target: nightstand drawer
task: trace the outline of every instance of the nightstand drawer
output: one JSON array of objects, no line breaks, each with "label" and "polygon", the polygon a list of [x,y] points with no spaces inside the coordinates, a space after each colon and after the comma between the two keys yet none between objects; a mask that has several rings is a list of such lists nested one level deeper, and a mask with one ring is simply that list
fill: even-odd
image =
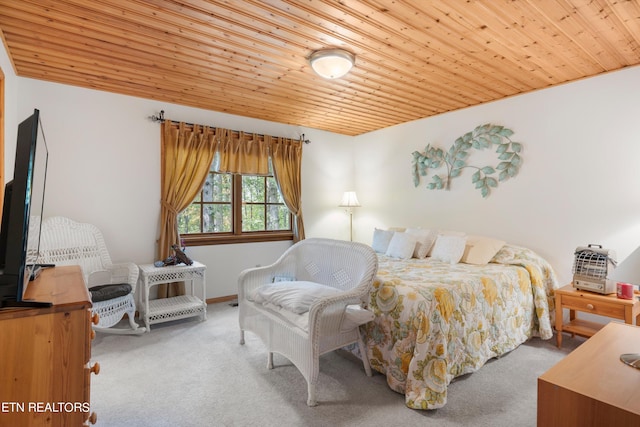
[{"label": "nightstand drawer", "polygon": [[625,307],[619,304],[604,302],[606,301],[598,301],[578,296],[572,296],[566,295],[562,297],[562,308],[566,308],[608,317],[621,319],[625,319]]}]

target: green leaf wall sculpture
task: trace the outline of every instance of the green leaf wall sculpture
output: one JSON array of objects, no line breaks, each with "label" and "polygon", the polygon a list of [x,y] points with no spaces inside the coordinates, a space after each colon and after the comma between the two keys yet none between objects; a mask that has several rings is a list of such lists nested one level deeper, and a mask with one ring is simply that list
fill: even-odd
[{"label": "green leaf wall sculpture", "polygon": [[[422,153],[417,151],[412,153],[413,159],[412,163],[414,184],[416,188],[420,183],[420,176],[427,176],[429,169],[438,169],[446,165],[446,174],[441,175],[435,174],[431,176],[431,182],[427,184],[427,189],[449,189],[449,185],[452,178],[459,176],[464,168],[472,168],[476,170],[471,177],[471,181],[479,191],[484,199],[490,194],[491,188],[496,188],[499,183],[515,176],[518,172],[522,161],[521,156],[522,144],[510,139],[514,132],[502,126],[486,124],[480,126],[458,138],[446,153],[440,148],[433,147],[429,144]],[[468,164],[471,149],[482,150],[495,147],[499,162],[494,166],[479,167]]]}]

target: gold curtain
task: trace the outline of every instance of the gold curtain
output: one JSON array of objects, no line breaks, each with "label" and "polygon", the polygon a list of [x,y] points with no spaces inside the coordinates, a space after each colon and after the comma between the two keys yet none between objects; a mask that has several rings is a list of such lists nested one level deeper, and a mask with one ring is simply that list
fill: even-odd
[{"label": "gold curtain", "polygon": [[268,143],[274,176],[278,185],[287,207],[294,216],[293,232],[294,234],[294,243],[304,239],[305,237],[302,213],[301,192],[302,194],[301,177],[302,141],[282,138],[274,138],[270,136],[265,136],[265,141]]},{"label": "gold curtain", "polygon": [[[161,198],[160,235],[158,245],[159,259],[163,260],[169,256],[171,244],[180,244],[178,238],[177,215],[191,203],[203,186],[214,157],[215,150],[216,130],[211,128],[197,125],[189,126],[184,123],[176,125],[167,120],[162,124],[161,151]],[[158,285],[158,298],[175,296],[184,294],[184,283],[174,284],[168,285]]]},{"label": "gold curtain", "polygon": [[239,138],[233,138],[233,132],[229,130],[221,130],[219,137],[216,142],[216,163],[213,168],[216,172],[237,174],[260,175],[266,175],[269,173],[268,162],[268,144],[263,140],[259,140],[255,134],[246,134],[243,132],[238,132]]}]

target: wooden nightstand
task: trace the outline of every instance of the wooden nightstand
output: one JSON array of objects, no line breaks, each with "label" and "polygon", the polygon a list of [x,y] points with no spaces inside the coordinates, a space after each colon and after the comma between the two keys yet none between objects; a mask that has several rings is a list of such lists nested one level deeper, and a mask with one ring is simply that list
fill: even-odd
[{"label": "wooden nightstand", "polygon": [[[605,295],[587,291],[577,290],[570,284],[555,290],[555,300],[556,318],[555,327],[557,334],[557,345],[560,349],[562,342],[562,331],[589,338],[606,325],[578,318],[575,311],[580,311],[622,320],[628,324],[637,324],[637,319],[640,314],[640,302],[636,295],[633,300],[620,299],[614,294]],[[569,322],[565,324],[563,320],[563,309],[569,309]]]}]

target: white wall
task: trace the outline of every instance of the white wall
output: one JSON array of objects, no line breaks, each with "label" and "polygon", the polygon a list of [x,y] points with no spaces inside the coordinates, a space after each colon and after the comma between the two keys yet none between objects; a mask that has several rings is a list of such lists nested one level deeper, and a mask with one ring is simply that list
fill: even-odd
[{"label": "white wall", "polygon": [[[167,118],[265,134],[296,138],[303,133],[311,142],[303,147],[303,211],[307,236],[348,237],[348,222],[337,205],[343,190],[343,182],[348,182],[351,176],[350,167],[352,138],[320,131],[152,101],[18,77],[17,116],[24,120],[35,108],[39,108],[50,153],[44,216],[63,215],[82,222],[93,222],[103,231],[114,262],[130,260],[136,263],[151,263],[156,259],[160,198],[160,125],[147,118],[163,109]],[[269,243],[224,245],[188,248],[189,255],[207,265],[207,298],[213,298],[237,294],[236,277],[244,268],[272,263],[292,242]]]},{"label": "white wall", "polygon": [[[381,130],[356,137],[355,186],[363,206],[356,211],[354,225],[355,239],[370,243],[374,227],[405,226],[452,229],[502,238],[512,243],[531,247],[552,262],[562,283],[570,281],[575,247],[592,243],[616,250],[621,262],[640,245],[640,141],[638,129],[640,114],[640,66],[617,72]],[[411,172],[412,151],[423,151],[428,142],[447,151],[456,138],[484,123],[499,124],[514,130],[513,140],[523,143],[523,165],[515,178],[502,183],[484,200],[471,183],[472,170],[465,170],[461,176],[453,179],[449,191],[428,190],[425,184],[431,180],[423,177],[419,187],[414,187]],[[468,164],[485,167],[496,155],[471,151]]]},{"label": "white wall", "polygon": [[4,76],[5,104],[1,110],[4,115],[5,127],[5,140],[4,163],[5,177],[13,175],[15,156],[15,143],[17,135],[17,126],[19,122],[17,114],[18,92],[18,78],[15,73],[13,66],[3,46],[0,46],[0,68]]}]

